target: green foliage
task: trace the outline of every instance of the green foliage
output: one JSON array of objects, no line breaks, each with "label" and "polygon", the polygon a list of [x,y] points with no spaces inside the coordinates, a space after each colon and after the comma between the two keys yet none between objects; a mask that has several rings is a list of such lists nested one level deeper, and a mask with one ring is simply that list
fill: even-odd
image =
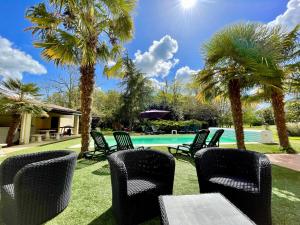
[{"label": "green foliage", "polygon": [[287,125],[287,129],[290,136],[295,136],[300,137],[300,123],[288,123]]},{"label": "green foliage", "polygon": [[157,127],[161,130],[165,131],[169,133],[173,130],[177,130],[177,131],[181,130],[186,127],[190,127],[190,129],[195,129],[195,130],[203,128],[201,127],[206,127],[208,126],[207,122],[203,121],[194,120],[180,121],[162,120],[152,120],[154,121],[149,121],[149,124],[146,125],[153,125]]},{"label": "green foliage", "polygon": [[15,114],[20,115],[25,112],[34,114],[35,115],[40,115],[44,110],[42,103],[38,102],[33,98],[39,96],[39,89],[36,84],[32,83],[25,84],[19,79],[14,79],[10,78],[7,80],[1,82],[1,85],[6,88],[9,94],[1,93],[0,96],[0,109],[2,112]]},{"label": "green foliage", "polygon": [[269,107],[267,108],[256,111],[256,113],[262,120],[264,124],[273,125],[275,124],[273,112],[272,108]]},{"label": "green foliage", "polygon": [[128,56],[123,59],[124,67],[124,75],[123,79],[120,84],[123,91],[121,95],[121,105],[119,113],[119,118],[122,123],[132,129],[134,123],[139,117],[139,113],[146,109],[151,100],[151,96],[153,91],[151,85],[150,80],[142,73],[138,70],[131,59]]},{"label": "green foliage", "polygon": [[262,118],[258,116],[254,109],[250,107],[249,108],[245,108],[247,109],[245,110],[243,115],[244,119],[244,123],[247,124],[249,124],[251,126],[260,126],[264,123]]},{"label": "green foliage", "polygon": [[130,39],[132,36],[133,24],[131,13],[135,5],[135,0],[101,0],[85,1],[81,0],[77,1],[54,1],[50,0],[48,4],[44,3],[40,3],[27,10],[26,17],[33,25],[26,30],[32,30],[32,33],[38,37],[34,44],[35,47],[42,49],[42,55],[46,60],[53,61],[58,65],[94,65],[99,61],[118,60],[122,49],[120,43]]},{"label": "green foliage", "polygon": [[287,121],[290,122],[300,122],[300,102],[299,100],[297,101],[288,102],[286,105],[286,113]]}]

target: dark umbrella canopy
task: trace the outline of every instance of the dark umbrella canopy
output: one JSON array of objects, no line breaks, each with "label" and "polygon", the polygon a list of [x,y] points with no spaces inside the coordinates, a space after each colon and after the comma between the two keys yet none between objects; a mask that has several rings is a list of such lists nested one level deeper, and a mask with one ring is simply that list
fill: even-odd
[{"label": "dark umbrella canopy", "polygon": [[170,111],[162,110],[149,110],[147,111],[141,112],[140,114],[141,118],[154,119],[161,119],[166,116],[166,115],[170,113]]}]

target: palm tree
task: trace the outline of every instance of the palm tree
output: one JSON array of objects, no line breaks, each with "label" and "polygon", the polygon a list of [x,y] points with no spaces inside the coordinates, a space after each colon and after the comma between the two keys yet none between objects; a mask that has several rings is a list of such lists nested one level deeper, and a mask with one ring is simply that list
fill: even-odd
[{"label": "palm tree", "polygon": [[280,57],[276,43],[278,44],[278,37],[274,35],[275,31],[270,31],[268,27],[255,23],[245,23],[232,25],[215,34],[213,38],[204,46],[205,60],[206,64],[204,69],[198,74],[198,82],[203,86],[202,93],[208,94],[212,92],[213,87],[213,95],[223,95],[228,96],[230,101],[238,148],[245,149],[243,127],[243,118],[241,96],[241,92],[250,88],[254,85],[254,81],[258,81],[262,84],[267,84],[275,89],[280,89],[280,83],[279,79],[273,79],[275,65],[271,63]]},{"label": "palm tree", "polygon": [[256,94],[251,97],[250,100],[262,100],[271,102],[274,113],[275,121],[281,149],[290,153],[295,153],[295,150],[290,146],[286,124],[286,119],[284,108],[284,87],[286,82],[292,88],[297,88],[297,80],[294,80],[295,74],[299,73],[299,58],[300,54],[299,35],[300,26],[298,24],[292,31],[286,32],[280,27],[269,28],[269,33],[272,33],[273,37],[274,37],[271,42],[266,44],[270,48],[261,48],[260,51],[264,54],[268,54],[268,49],[273,48],[275,50],[273,55],[269,55],[270,57],[266,59],[267,63],[266,66],[272,70],[272,74],[268,82],[262,82],[256,78],[252,79],[252,81],[257,88]]},{"label": "palm tree", "polygon": [[6,113],[10,113],[12,116],[12,122],[7,135],[6,142],[8,146],[13,145],[13,141],[15,134],[20,126],[22,115],[25,113],[30,113],[35,115],[39,115],[43,112],[43,108],[41,104],[34,100],[33,97],[39,96],[38,91],[39,93],[39,88],[33,83],[24,84],[18,79],[13,79],[9,78],[9,79],[0,83],[4,89],[5,93],[1,93],[0,100],[0,110]]},{"label": "palm tree", "polygon": [[34,25],[29,28],[39,39],[33,45],[38,48],[42,48],[42,56],[49,61],[53,61],[57,65],[72,65],[79,66],[80,73],[81,105],[82,142],[81,153],[88,150],[89,142],[89,136],[91,117],[92,96],[95,82],[95,67],[98,61],[105,62],[110,60],[118,62],[110,69],[104,68],[108,75],[113,75],[111,71],[115,71],[122,61],[119,56],[122,51],[121,44],[132,37],[133,25],[132,19],[130,14],[135,6],[135,0],[49,0],[49,5],[42,3],[37,4],[28,10],[26,16]]}]

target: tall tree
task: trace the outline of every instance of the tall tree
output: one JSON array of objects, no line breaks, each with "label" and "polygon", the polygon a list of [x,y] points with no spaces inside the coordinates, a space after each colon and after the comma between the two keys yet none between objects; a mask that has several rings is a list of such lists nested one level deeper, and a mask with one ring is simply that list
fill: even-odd
[{"label": "tall tree", "polygon": [[[27,11],[26,16],[34,25],[29,28],[36,35],[38,39],[34,44],[35,47],[42,48],[42,54],[44,58],[58,65],[72,65],[79,66],[80,70],[81,109],[82,139],[81,154],[89,149],[89,135],[91,120],[92,97],[95,81],[95,69],[97,62],[105,62],[112,60],[117,62],[110,71],[114,71],[116,67],[120,66],[120,62],[119,57],[122,50],[121,43],[128,40],[132,37],[133,25],[132,19],[130,14],[133,10],[135,6],[135,0],[49,0],[49,4],[41,3],[34,6]],[[109,73],[106,67],[105,71],[107,75],[113,75],[113,72]]]},{"label": "tall tree", "polygon": [[135,65],[131,59],[128,56],[124,58],[124,75],[123,79],[120,84],[123,91],[121,97],[122,101],[122,105],[120,109],[120,115],[122,115],[123,120],[126,124],[131,130],[133,128],[134,120],[138,119],[139,113],[145,109],[151,98],[152,90],[151,83],[149,79],[142,73],[138,70],[137,70]]},{"label": "tall tree", "polygon": [[14,145],[13,144],[14,137],[20,125],[22,116],[25,113],[30,113],[36,115],[40,115],[43,111],[43,106],[32,97],[39,97],[39,88],[33,83],[24,84],[18,79],[13,79],[9,79],[1,82],[1,84],[4,89],[5,93],[1,93],[0,98],[0,107],[1,111],[8,113],[12,115],[12,122],[9,128],[6,140],[8,146]]}]

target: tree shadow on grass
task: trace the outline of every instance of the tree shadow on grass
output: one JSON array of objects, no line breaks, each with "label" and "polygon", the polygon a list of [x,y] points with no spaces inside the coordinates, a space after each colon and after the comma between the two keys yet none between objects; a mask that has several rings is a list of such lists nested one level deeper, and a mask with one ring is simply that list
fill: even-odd
[{"label": "tree shadow on grass", "polygon": [[180,154],[173,154],[173,155],[177,161],[183,162],[185,163],[189,163],[194,166],[195,166],[194,159],[189,156],[184,155]]},{"label": "tree shadow on grass", "polygon": [[109,208],[109,209],[89,223],[88,225],[115,225],[117,224],[115,218],[114,219],[112,208]]},{"label": "tree shadow on grass", "polygon": [[299,224],[300,218],[300,174],[299,172],[278,166],[273,165],[272,168],[272,216],[273,224],[284,225],[288,224],[294,225]]},{"label": "tree shadow on grass", "polygon": [[110,175],[110,169],[108,164],[104,165],[100,168],[92,172],[93,174],[101,176],[106,176]]},{"label": "tree shadow on grass", "polygon": [[91,166],[99,162],[100,162],[100,160],[88,159],[81,159],[77,161],[76,170],[79,170],[85,168],[89,166]]}]

